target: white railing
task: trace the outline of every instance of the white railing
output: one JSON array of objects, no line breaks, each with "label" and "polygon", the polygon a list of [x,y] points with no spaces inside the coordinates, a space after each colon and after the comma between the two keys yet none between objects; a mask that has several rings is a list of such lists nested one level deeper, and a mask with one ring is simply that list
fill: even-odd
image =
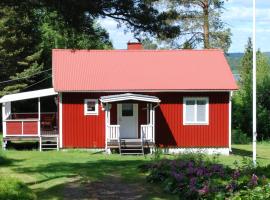
[{"label": "white railing", "polygon": [[148,140],[153,141],[153,125],[149,124],[147,125],[141,125],[141,136],[143,140]]},{"label": "white railing", "polygon": [[106,139],[111,140],[119,140],[120,132],[120,125],[107,125],[108,133],[108,138]]}]

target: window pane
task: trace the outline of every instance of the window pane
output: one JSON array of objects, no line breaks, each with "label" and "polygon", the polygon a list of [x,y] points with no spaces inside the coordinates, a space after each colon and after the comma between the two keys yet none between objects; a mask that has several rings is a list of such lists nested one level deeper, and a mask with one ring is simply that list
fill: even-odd
[{"label": "window pane", "polygon": [[206,122],[206,100],[197,100],[197,121],[200,122]]},{"label": "window pane", "polygon": [[185,118],[186,122],[194,122],[195,120],[195,100],[187,100],[186,103],[186,109]]},{"label": "window pane", "polygon": [[95,110],[95,106],[96,102],[94,101],[87,101],[87,111],[90,112],[94,112]]},{"label": "window pane", "polygon": [[122,116],[133,116],[133,104],[122,104]]}]

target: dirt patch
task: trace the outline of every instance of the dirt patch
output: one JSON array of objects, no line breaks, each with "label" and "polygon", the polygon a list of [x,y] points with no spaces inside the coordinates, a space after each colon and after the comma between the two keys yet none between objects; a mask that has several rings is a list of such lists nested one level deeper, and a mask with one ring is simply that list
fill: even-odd
[{"label": "dirt patch", "polygon": [[64,199],[83,200],[133,200],[144,199],[143,197],[146,192],[145,188],[141,184],[137,183],[127,183],[123,181],[120,177],[116,176],[108,176],[104,180],[87,183],[73,182],[68,184],[64,189]]}]

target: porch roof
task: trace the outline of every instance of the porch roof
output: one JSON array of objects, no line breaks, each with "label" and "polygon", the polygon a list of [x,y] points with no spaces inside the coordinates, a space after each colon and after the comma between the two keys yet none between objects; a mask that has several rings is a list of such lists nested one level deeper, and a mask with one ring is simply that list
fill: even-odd
[{"label": "porch roof", "polygon": [[103,103],[115,102],[122,101],[130,100],[141,101],[148,102],[157,103],[161,102],[159,98],[155,96],[146,95],[138,94],[129,93],[125,93],[125,94],[112,95],[102,96],[100,97],[100,101]]},{"label": "porch roof", "polygon": [[1,98],[0,99],[0,103],[2,103],[16,101],[28,99],[37,98],[41,97],[50,96],[58,94],[53,88],[47,88],[49,89],[34,90],[36,91],[23,92],[14,94],[6,95]]}]

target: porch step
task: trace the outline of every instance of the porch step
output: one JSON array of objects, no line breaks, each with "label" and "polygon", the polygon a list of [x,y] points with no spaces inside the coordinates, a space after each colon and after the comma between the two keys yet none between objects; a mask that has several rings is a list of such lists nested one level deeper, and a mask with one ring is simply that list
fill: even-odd
[{"label": "porch step", "polygon": [[40,139],[40,151],[47,150],[59,150],[59,137],[57,136],[41,136]]},{"label": "porch step", "polygon": [[144,146],[142,141],[138,140],[135,141],[130,139],[120,139],[119,147],[119,151],[120,155],[144,155]]}]

